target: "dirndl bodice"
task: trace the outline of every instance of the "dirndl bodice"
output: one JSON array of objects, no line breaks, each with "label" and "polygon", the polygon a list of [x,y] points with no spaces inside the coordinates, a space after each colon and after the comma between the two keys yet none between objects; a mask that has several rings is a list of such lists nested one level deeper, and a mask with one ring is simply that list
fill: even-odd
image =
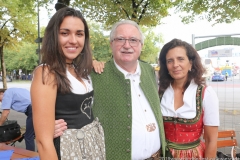
[{"label": "dirndl bodice", "polygon": [[203,86],[198,86],[196,94],[196,115],[193,119],[189,119],[174,117],[163,116],[164,127],[166,139],[168,144],[168,148],[169,148],[173,156],[173,158],[183,159],[190,158],[203,158],[204,156],[205,144],[199,139],[202,135],[203,129],[203,119],[202,98],[202,94]]},{"label": "dirndl bodice", "polygon": [[96,159],[101,160],[105,160],[105,153],[104,134],[103,129],[99,122],[97,118],[95,120],[92,111],[93,91],[83,94],[76,94],[72,93],[64,94],[57,94],[56,103],[55,115],[55,119],[64,119],[67,124],[67,130],[64,131],[63,135],[54,139],[54,143],[59,160],[66,160],[64,159],[73,160],[77,159],[80,160],[94,160]]}]

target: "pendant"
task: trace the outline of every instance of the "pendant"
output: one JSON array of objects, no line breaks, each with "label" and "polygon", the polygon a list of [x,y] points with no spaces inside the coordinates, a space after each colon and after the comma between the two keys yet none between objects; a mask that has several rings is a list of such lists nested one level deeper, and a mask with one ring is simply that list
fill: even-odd
[{"label": "pendant", "polygon": [[75,69],[75,65],[73,63],[70,67],[74,69]]}]

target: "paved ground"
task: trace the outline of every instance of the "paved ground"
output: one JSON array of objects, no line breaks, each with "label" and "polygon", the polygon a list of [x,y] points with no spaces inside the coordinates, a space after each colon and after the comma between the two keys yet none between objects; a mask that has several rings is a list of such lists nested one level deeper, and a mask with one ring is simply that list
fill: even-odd
[{"label": "paved ground", "polygon": [[[235,89],[237,93],[238,92],[240,91],[240,87],[239,89],[237,84],[236,88],[235,85],[231,86],[231,87],[229,86],[233,84],[231,83],[240,84],[240,80],[236,79],[236,80],[224,82],[208,82],[208,85],[211,85],[216,91],[219,97],[219,101],[224,104],[223,108],[220,107],[220,120],[221,124],[220,125],[219,130],[224,130],[231,129],[235,130],[237,135],[236,136],[240,147],[240,104],[239,102],[240,98],[239,93],[232,95],[236,98],[234,99],[235,103],[227,103],[226,101],[230,99],[223,98],[221,97],[225,97],[230,96],[228,95],[234,91],[231,91],[229,93],[227,88],[223,86],[228,84],[230,90]],[[9,115],[9,119],[16,120],[17,120],[20,125],[23,129],[24,132],[26,118],[25,114],[16,112],[12,110]],[[30,82],[25,82],[23,83],[19,82],[15,83],[9,82],[8,84],[8,88],[14,87],[18,87],[25,88],[29,90],[30,88]],[[21,148],[25,148],[25,144],[24,139],[21,143],[17,142],[16,146]],[[225,149],[221,151],[224,151],[225,153],[229,153],[229,149]],[[234,107],[230,106],[228,105],[234,105]],[[0,86],[2,85],[0,81]],[[240,150],[237,151],[240,153]],[[232,99],[229,100],[232,101]]]},{"label": "paved ground", "polygon": [[[26,115],[22,113],[17,112],[13,110],[11,110],[10,114],[8,118],[8,119],[13,120],[17,120],[19,124],[21,126],[21,130],[23,134],[25,132],[26,120]],[[7,85],[8,88],[16,87],[19,88],[24,88],[28,90],[30,90],[30,88],[31,82],[29,81],[16,81],[12,82],[8,82]],[[21,148],[25,148],[25,143],[24,139],[21,143],[17,142],[16,141],[15,146]],[[2,82],[0,82],[0,88],[2,88]],[[0,104],[1,106],[1,102]]]},{"label": "paved ground", "polygon": [[[236,112],[228,111],[224,110],[220,110],[220,115],[221,127],[220,125],[219,130],[224,130],[233,129],[235,130],[237,135],[236,136],[239,143],[240,145],[240,111]],[[12,119],[17,120],[21,127],[22,127],[23,131],[25,130],[25,126],[26,122],[25,123],[26,117],[24,114],[16,112],[17,111],[11,111],[10,116],[9,114],[9,119]],[[25,144],[24,139],[21,143],[17,142],[16,141],[16,146],[21,148],[25,148]],[[224,152],[228,152],[229,149],[225,149]]]}]

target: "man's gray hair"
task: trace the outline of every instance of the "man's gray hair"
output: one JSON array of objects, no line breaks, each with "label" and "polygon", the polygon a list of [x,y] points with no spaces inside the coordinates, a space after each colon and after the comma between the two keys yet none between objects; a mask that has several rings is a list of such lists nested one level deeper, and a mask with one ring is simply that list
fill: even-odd
[{"label": "man's gray hair", "polygon": [[114,38],[116,30],[118,26],[125,24],[127,24],[135,26],[138,30],[140,34],[140,39],[142,44],[144,44],[144,36],[139,26],[136,22],[129,20],[124,20],[120,21],[114,24],[111,30],[110,35],[110,42],[111,42],[113,41],[115,37]]}]

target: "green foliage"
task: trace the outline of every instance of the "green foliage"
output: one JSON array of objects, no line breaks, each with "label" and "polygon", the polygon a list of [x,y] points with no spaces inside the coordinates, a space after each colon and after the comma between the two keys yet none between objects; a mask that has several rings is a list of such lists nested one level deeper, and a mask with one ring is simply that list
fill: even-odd
[{"label": "green foliage", "polygon": [[0,51],[1,67],[3,78],[3,88],[7,88],[6,79],[6,70],[4,58],[4,50],[2,49],[12,48],[16,47],[18,45],[24,40],[29,41],[34,41],[34,36],[37,35],[36,28],[36,23],[37,21],[35,9],[36,7],[36,2],[33,0],[0,0]]},{"label": "green foliage", "polygon": [[25,71],[30,72],[34,70],[34,69],[38,64],[38,56],[36,53],[37,44],[27,43],[29,42],[23,42],[21,46],[19,45],[18,45],[11,49],[6,49],[4,53],[5,53],[5,62],[7,71],[11,71],[21,69],[22,69],[24,73]]},{"label": "green foliage", "polygon": [[34,36],[37,35],[36,28],[36,24],[37,20],[35,10],[34,3],[33,1],[23,0],[0,0],[1,1],[0,6],[0,47],[4,46],[5,47],[11,47],[18,43],[22,40],[24,39],[32,41],[34,40]]},{"label": "green foliage", "polygon": [[41,27],[40,30],[40,37],[44,37],[45,29],[47,27]]},{"label": "green foliage", "polygon": [[182,17],[181,15],[182,20],[184,23],[188,23],[193,22],[198,19],[205,19],[209,21],[209,22],[220,23],[230,23],[238,19],[240,19],[240,13],[239,15],[240,9],[240,1],[238,0],[196,0],[186,1],[178,0],[173,4],[177,7],[176,12],[183,12]]},{"label": "green foliage", "polygon": [[160,50],[160,44],[164,43],[163,42],[162,35],[156,35],[153,30],[154,29],[143,27],[145,28],[142,28],[143,33],[145,37],[144,46],[141,54],[140,59],[149,63],[157,63],[156,61],[158,57],[158,54]]},{"label": "green foliage", "polygon": [[75,0],[72,5],[77,6],[82,11],[84,15],[92,20],[105,24],[108,26],[113,24],[118,21],[122,19],[129,19],[134,21],[141,25],[151,26],[155,26],[160,23],[161,18],[165,17],[169,14],[168,13],[167,9],[171,7],[171,4],[169,0]]},{"label": "green foliage", "polygon": [[98,23],[91,22],[87,24],[89,24],[90,32],[90,38],[91,46],[93,54],[93,56],[97,59],[95,60],[102,61],[106,61],[110,59],[111,57],[111,52],[110,48],[109,35],[105,35],[103,34],[107,32],[103,29],[103,27]]},{"label": "green foliage", "polygon": [[[240,19],[240,4],[239,0],[170,0],[107,0],[76,0],[72,1],[71,5],[76,6],[84,13],[84,15],[93,20],[100,22],[109,26],[122,19],[128,19],[136,21],[139,25],[154,26],[159,25],[162,18],[168,16],[168,9],[175,8],[176,13],[180,13],[183,23],[189,23],[199,19],[205,19],[210,22],[219,23],[230,23],[236,20]],[[64,0],[69,2],[71,0]]]}]

